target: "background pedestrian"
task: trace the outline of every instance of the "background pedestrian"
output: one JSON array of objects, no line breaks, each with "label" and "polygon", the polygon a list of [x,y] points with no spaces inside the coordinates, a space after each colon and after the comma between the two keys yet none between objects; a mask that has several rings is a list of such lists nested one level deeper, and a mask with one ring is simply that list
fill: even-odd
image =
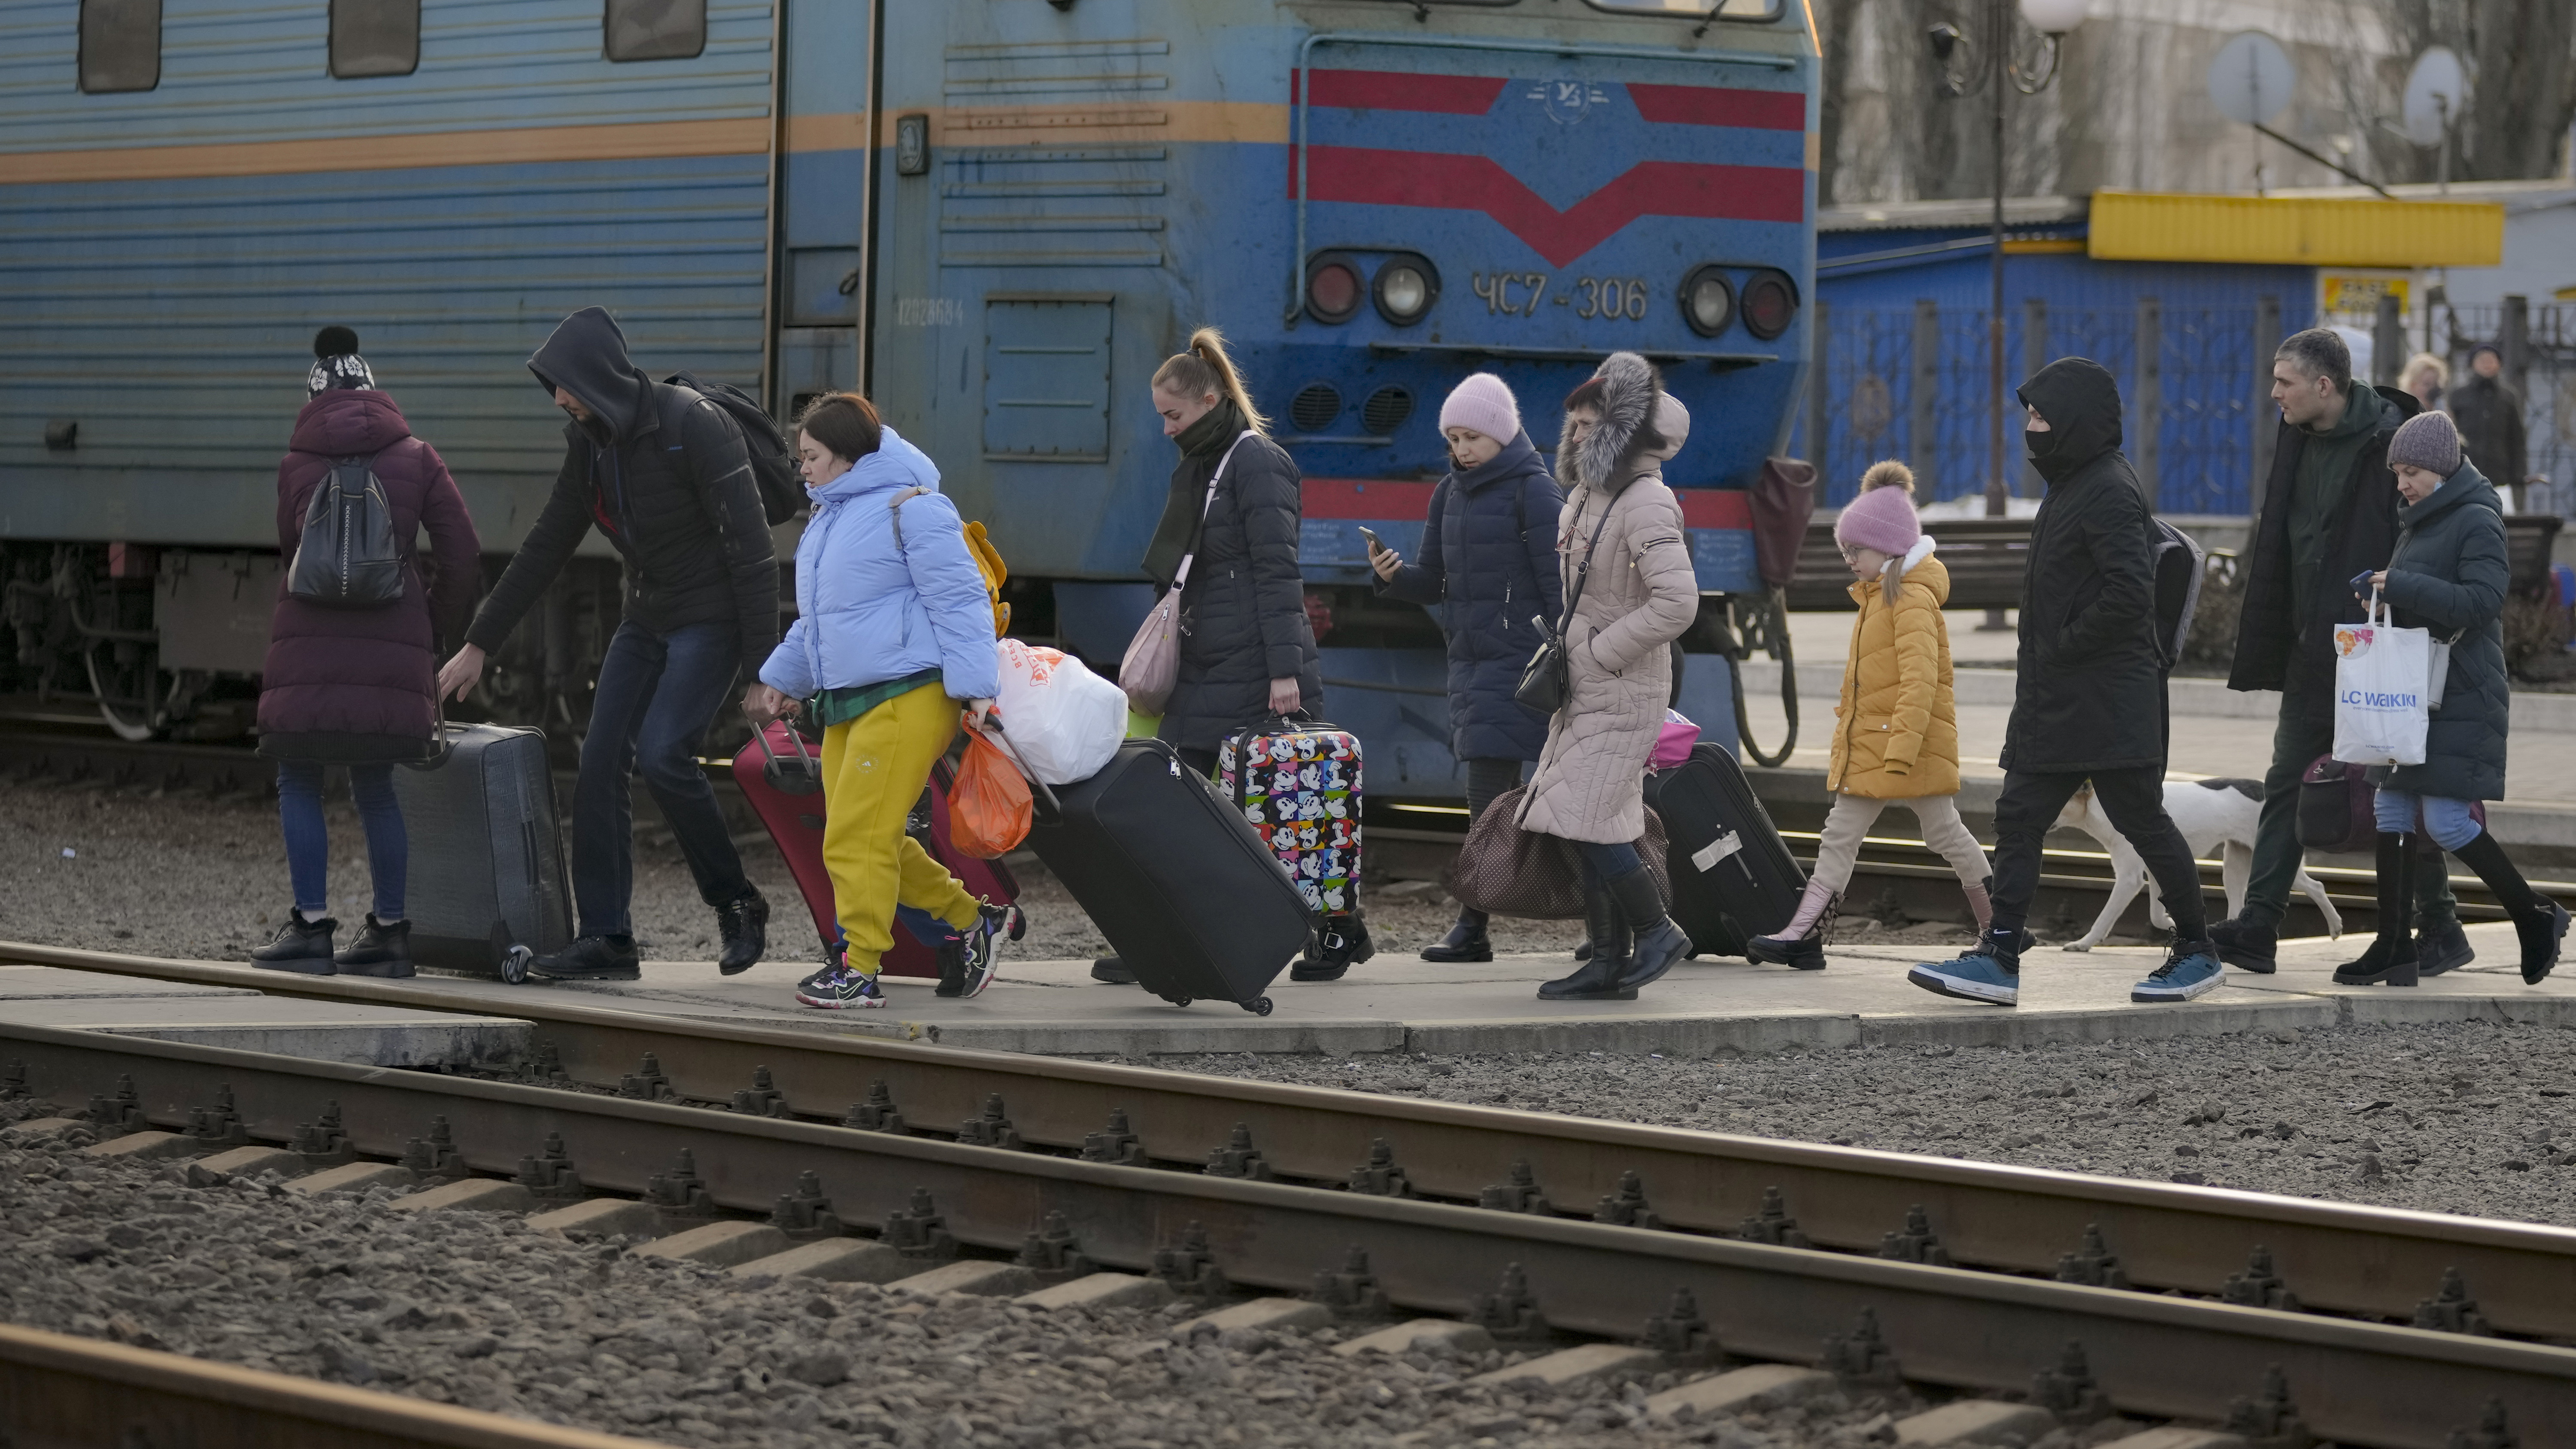
[{"label": "background pedestrian", "polygon": [[2479,344],[2471,354],[2471,376],[2450,394],[2447,404],[2456,421],[2463,453],[2495,487],[2505,490],[2516,500],[2517,513],[2527,468],[2527,439],[2522,397],[2501,378],[2501,351],[2493,344]]}]

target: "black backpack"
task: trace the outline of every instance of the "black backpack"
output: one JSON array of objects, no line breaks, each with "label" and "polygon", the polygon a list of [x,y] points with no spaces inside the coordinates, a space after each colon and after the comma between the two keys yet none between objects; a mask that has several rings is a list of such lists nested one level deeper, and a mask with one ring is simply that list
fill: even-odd
[{"label": "black backpack", "polygon": [[339,457],[311,495],[296,551],[288,571],[287,594],[299,600],[329,608],[375,608],[395,603],[404,597],[403,554],[396,537],[391,511],[369,456]]},{"label": "black backpack", "polygon": [[799,478],[795,459],[778,425],[751,396],[727,384],[706,382],[685,370],[664,379],[678,409],[665,408],[665,426],[675,425],[676,413],[702,397],[731,419],[742,436],[767,522],[774,526],[801,515],[811,503]]}]

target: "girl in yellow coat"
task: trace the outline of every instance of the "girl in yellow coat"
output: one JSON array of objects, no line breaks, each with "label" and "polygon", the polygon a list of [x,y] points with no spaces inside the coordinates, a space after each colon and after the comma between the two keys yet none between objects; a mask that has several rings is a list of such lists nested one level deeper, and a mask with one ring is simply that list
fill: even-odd
[{"label": "girl in yellow coat", "polygon": [[1982,932],[1989,920],[1988,857],[1961,820],[1954,798],[1961,785],[1951,655],[1943,613],[1950,581],[1917,517],[1909,468],[1893,460],[1873,464],[1863,477],[1860,496],[1840,512],[1836,539],[1857,580],[1850,591],[1858,606],[1841,692],[1828,778],[1833,804],[1823,828],[1817,863],[1797,913],[1778,934],[1749,942],[1750,959],[1815,970],[1824,967],[1823,923],[1849,882],[1862,841],[1889,801],[1903,801],[1916,815],[1924,840],[1952,864]]}]

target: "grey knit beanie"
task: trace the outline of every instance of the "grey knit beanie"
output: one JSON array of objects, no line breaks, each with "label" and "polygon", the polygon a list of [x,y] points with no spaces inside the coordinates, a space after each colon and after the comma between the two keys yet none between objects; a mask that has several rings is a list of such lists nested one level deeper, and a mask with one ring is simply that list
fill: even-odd
[{"label": "grey knit beanie", "polygon": [[2406,421],[2395,433],[2388,447],[2388,463],[2393,468],[2400,465],[2413,466],[2445,478],[2458,471],[2463,462],[2461,443],[2453,421],[2448,414],[2438,411],[2426,411]]}]

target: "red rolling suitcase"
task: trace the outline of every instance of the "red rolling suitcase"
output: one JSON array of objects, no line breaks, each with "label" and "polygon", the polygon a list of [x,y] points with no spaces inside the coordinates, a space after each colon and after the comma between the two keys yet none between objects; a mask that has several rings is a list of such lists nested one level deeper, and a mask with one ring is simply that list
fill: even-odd
[{"label": "red rolling suitcase", "polygon": [[[784,855],[826,948],[839,936],[833,886],[823,858],[824,804],[819,761],[803,735],[785,720],[776,720],[736,751],[733,763],[734,778]],[[1017,884],[1005,864],[966,856],[951,847],[945,795],[953,771],[943,759],[911,818],[908,831],[972,893],[1002,905],[1017,901]],[[936,948],[924,943],[904,918],[916,913],[900,910],[892,948],[883,956],[880,969],[889,974],[936,978],[940,973]]]}]

